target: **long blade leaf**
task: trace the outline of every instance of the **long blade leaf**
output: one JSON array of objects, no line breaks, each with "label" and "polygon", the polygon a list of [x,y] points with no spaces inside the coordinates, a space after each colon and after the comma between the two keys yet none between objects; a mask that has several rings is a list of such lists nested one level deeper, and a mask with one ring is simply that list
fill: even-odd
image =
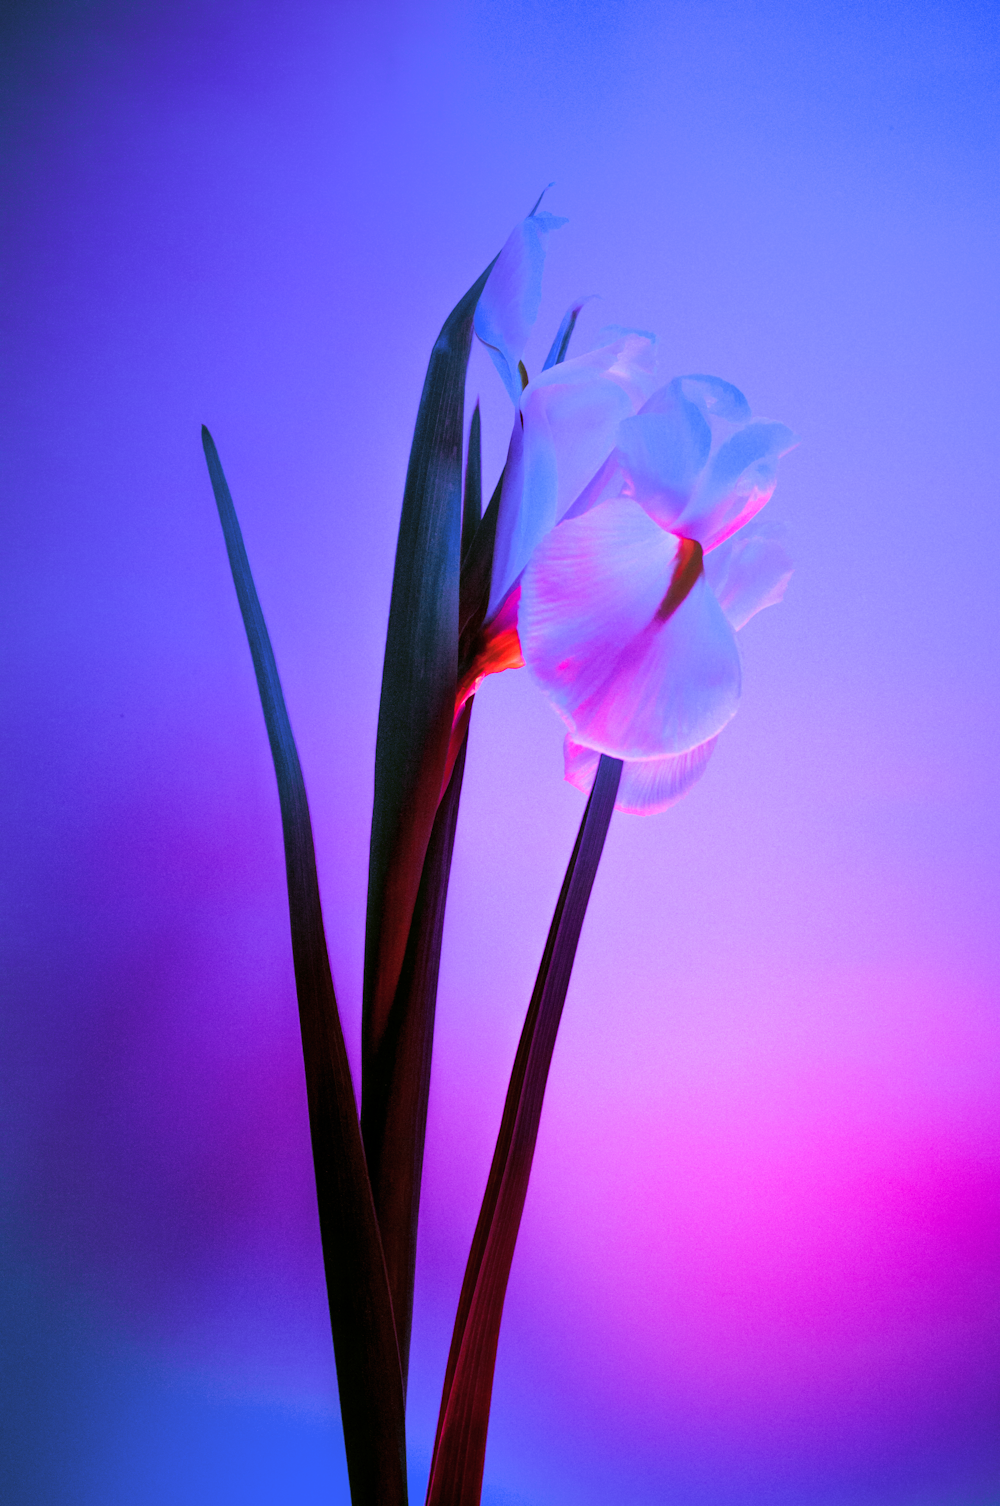
[{"label": "long blade leaf", "polygon": [[[438,813],[453,722],[458,666],[459,585],[463,515],[462,450],[465,383],[476,307],[492,263],[446,319],[428,363],[405,484],[388,625],[377,738],[366,935],[362,1057],[362,1130],[396,1318],[405,1383],[412,1299],[415,1222],[418,1210],[427,1094],[427,1056],[431,1048],[437,965],[433,932],[443,911],[451,849],[446,841],[430,874],[422,919],[412,927],[427,854]],[[414,952],[425,960],[400,987],[412,928]],[[454,817],[461,785],[460,773],[454,789]]]},{"label": "long blade leaf", "polygon": [[227,482],[211,434],[203,427],[202,438],[239,603],[255,670],[278,785],[285,849],[293,957],[301,1027],[321,1235],[353,1506],[404,1506],[407,1500],[403,1387],[388,1281],[364,1154],[351,1075],[333,985],[322,918],[312,831],[303,777],[272,650]]},{"label": "long blade leaf", "polygon": [[575,302],[566,313],[554,339],[542,368],[543,372],[566,360],[569,345],[579,314],[590,298],[584,298]]},{"label": "long blade leaf", "polygon": [[398,980],[427,845],[439,801],[452,721],[457,675],[458,602],[462,520],[461,461],[465,380],[476,306],[489,272],[488,267],[446,320],[432,351],[420,402],[406,478],[391,597],[377,738],[366,945],[363,1047],[367,1060],[376,1057]]},{"label": "long blade leaf", "polygon": [[[405,1386],[408,1369],[419,1206],[441,942],[456,825],[464,771],[467,730],[472,707],[471,699],[464,711],[461,746],[429,840],[401,972],[380,1051],[383,1070],[373,1080],[363,1114],[368,1160],[375,1168],[379,1192],[377,1204],[384,1227],[395,1234],[387,1260]],[[462,558],[481,520],[481,421],[478,401],[472,415],[466,464],[462,527]],[[382,1101],[371,1096],[381,1091]]]},{"label": "long blade leaf", "polygon": [[499,479],[489,503],[463,557],[460,585],[460,615],[459,659],[460,665],[465,652],[472,644],[484,619],[489,597],[496,530],[505,471]]},{"label": "long blade leaf", "polygon": [[497,1144],[465,1274],[446,1373],[426,1506],[479,1506],[495,1362],[504,1299],[528,1185],[550,1063],[582,925],[613,809],[622,769],[622,762],[602,756],[554,915],[513,1068]]},{"label": "long blade leaf", "polygon": [[477,401],[471,419],[466,469],[461,538],[461,553],[463,560],[481,520],[482,506],[481,405]]},{"label": "long blade leaf", "polygon": [[387,1270],[393,1295],[401,1364],[405,1389],[410,1342],[419,1203],[430,1078],[437,987],[446,901],[467,746],[464,738],[432,830],[400,977],[380,1050],[381,1069],[365,1101],[366,1152],[377,1179],[379,1219],[392,1241],[387,1252]]}]

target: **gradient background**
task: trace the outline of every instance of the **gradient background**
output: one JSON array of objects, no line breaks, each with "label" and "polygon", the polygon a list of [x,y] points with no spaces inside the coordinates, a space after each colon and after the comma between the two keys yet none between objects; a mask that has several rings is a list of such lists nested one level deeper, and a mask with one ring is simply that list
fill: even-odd
[{"label": "gradient background", "polygon": [[[786,602],[745,631],[745,702],[700,787],[666,816],[615,818],[584,934],[553,1071],[501,1341],[484,1501],[496,1506],[995,1506],[1000,1500],[1000,1019],[997,1004],[997,34],[990,4],[462,0],[42,2],[5,8],[4,817],[7,850],[2,1078],[4,1500],[19,1506],[309,1506],[348,1499],[315,1213],[274,777],[198,436],[207,421],[226,464],[278,657],[311,797],[334,972],[356,1064],[371,777],[384,630],[404,469],[425,363],[441,321],[551,178],[548,206],[571,222],[551,239],[543,312],[527,364],[535,371],[565,305],[592,290],[577,350],[611,322],[658,331],[674,370],[715,372],[802,436],[769,511],[787,522],[798,568]],[[504,675],[477,699],[444,952],[418,1277],[410,1424],[415,1499],[425,1479],[452,1315],[523,1011],[583,802],[561,779],[561,726],[524,675]],[[490,485],[506,448],[510,405],[480,350],[469,383],[484,396]]]}]

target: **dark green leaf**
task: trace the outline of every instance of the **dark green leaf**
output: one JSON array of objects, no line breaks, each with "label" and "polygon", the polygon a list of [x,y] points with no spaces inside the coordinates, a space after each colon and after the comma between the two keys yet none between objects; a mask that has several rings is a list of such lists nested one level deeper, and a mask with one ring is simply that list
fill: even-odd
[{"label": "dark green leaf", "polygon": [[459,665],[463,665],[484,620],[489,598],[496,530],[503,479],[502,474],[480,523],[463,558],[460,587],[460,608]]},{"label": "dark green leaf", "polygon": [[480,405],[477,399],[471,420],[466,470],[461,541],[461,552],[463,560],[480,523],[482,512],[482,478]]},{"label": "dark green leaf", "polygon": [[278,786],[284,839],[293,957],[302,1037],[320,1226],[353,1506],[404,1506],[407,1500],[403,1385],[388,1282],[363,1149],[352,1082],[326,948],[309,811],[301,768],[269,639],[228,486],[210,433],[203,427],[202,438],[239,603],[253,659]]},{"label": "dark green leaf", "polygon": [[380,1051],[382,1070],[364,1103],[363,1130],[375,1201],[383,1227],[393,1234],[386,1248],[386,1266],[393,1298],[404,1385],[408,1367],[419,1204],[440,952],[451,862],[467,747],[463,738],[447,791],[435,817],[401,973]]},{"label": "dark green leaf", "polygon": [[426,1506],[479,1506],[495,1362],[504,1298],[527,1190],[550,1062],[582,925],[613,808],[622,769],[622,762],[602,756],[555,912],[515,1060],[493,1162],[465,1274],[446,1373]]},{"label": "dark green leaf", "polygon": [[[376,1078],[365,1102],[363,1126],[376,1203],[386,1228],[397,1235],[386,1252],[404,1380],[408,1370],[419,1203],[441,941],[454,840],[466,755],[466,742],[463,738],[446,792],[437,813],[428,845],[402,969],[379,1055],[385,1069]],[[463,555],[481,520],[481,421],[478,401],[472,416],[466,467],[462,530]],[[465,732],[473,704],[470,700],[465,712]]]},{"label": "dark green leaf", "polygon": [[[418,1201],[426,1108],[425,1059],[432,1029],[436,967],[418,969],[419,986],[399,986],[429,843],[442,796],[457,685],[459,596],[462,520],[462,445],[465,382],[476,306],[491,268],[487,268],[447,319],[431,354],[418,413],[405,486],[391,599],[377,737],[366,938],[362,1055],[362,1128],[400,1334],[408,1333],[412,1296],[412,1234]],[[432,916],[447,887],[447,871],[429,876],[428,914]],[[427,954],[428,937],[414,934],[414,948]]]},{"label": "dark green leaf", "polygon": [[542,369],[547,370],[565,360],[569,345],[580,311],[588,299],[584,298],[573,304],[567,312],[557,332]]}]

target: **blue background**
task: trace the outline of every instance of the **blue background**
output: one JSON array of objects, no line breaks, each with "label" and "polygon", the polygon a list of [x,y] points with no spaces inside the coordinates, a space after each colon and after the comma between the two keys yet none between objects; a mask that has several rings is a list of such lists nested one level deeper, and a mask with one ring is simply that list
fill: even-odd
[{"label": "blue background", "polygon": [[[591,291],[576,348],[613,323],[657,331],[673,370],[716,372],[801,435],[768,511],[787,525],[797,568],[785,604],[745,630],[745,701],[699,787],[663,817],[616,817],[588,916],[557,1053],[501,1341],[484,1499],[488,1506],[996,1506],[1000,1499],[1000,1170],[997,975],[997,36],[994,6],[904,3],[331,3],[16,4],[5,11],[3,530],[5,937],[2,1085],[4,1498],[19,1506],[254,1506],[347,1501],[313,1194],[273,773],[198,438],[202,421],[215,433],[239,510],[307,774],[335,978],[356,1065],[374,733],[398,510],[422,373],[440,322],[551,179],[547,206],[570,222],[552,237],[532,372],[569,301]],[[450,1326],[517,1035],[582,802],[561,777],[561,726],[523,673],[506,673],[477,698],[445,945],[426,1171],[409,1416],[415,1499],[425,1479]],[[468,379],[483,401],[489,486],[506,450],[510,404],[480,350]]]}]

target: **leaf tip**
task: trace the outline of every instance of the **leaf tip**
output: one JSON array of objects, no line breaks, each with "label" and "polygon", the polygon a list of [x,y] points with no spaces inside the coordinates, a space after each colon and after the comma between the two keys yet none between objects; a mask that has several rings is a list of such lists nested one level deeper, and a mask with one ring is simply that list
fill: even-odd
[{"label": "leaf tip", "polygon": [[555,180],[552,180],[543,188],[529,214],[528,218],[532,217],[537,211],[545,195],[549,189],[555,186]]}]

